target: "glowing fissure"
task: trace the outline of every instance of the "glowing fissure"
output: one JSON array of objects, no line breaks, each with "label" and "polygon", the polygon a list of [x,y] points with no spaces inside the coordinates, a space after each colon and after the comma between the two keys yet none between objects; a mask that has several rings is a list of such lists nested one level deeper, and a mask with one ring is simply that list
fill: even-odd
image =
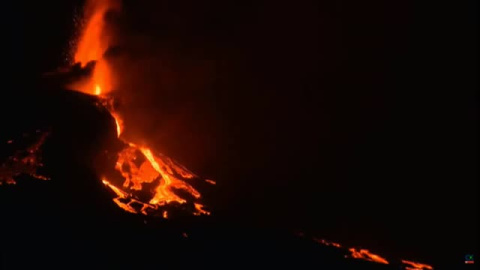
[{"label": "glowing fissure", "polygon": [[[74,54],[75,61],[83,66],[92,61],[96,62],[91,78],[72,84],[71,88],[84,93],[98,96],[101,103],[110,113],[115,120],[117,137],[127,145],[119,152],[115,168],[123,178],[123,186],[114,185],[111,180],[105,178],[101,181],[118,196],[112,200],[121,208],[131,213],[141,213],[146,215],[168,204],[190,204],[194,215],[210,214],[199,201],[201,194],[186,181],[198,179],[198,177],[181,165],[161,154],[154,154],[150,147],[127,140],[121,136],[125,128],[123,119],[113,105],[113,99],[110,94],[114,89],[113,83],[114,79],[108,63],[103,56],[110,44],[106,33],[107,29],[104,17],[108,11],[118,11],[120,7],[119,1],[109,0],[91,1],[87,2],[85,9],[85,23]],[[187,197],[176,194],[179,190],[188,193]],[[161,216],[167,219],[168,213],[163,209]],[[156,184],[155,189],[147,188],[147,184]],[[214,180],[206,180],[207,183],[215,184]],[[143,198],[145,193],[149,194],[148,199]]]},{"label": "glowing fissure", "polygon": [[[363,260],[383,264],[389,264],[389,260],[371,252],[367,249],[348,248],[349,255],[344,256],[350,258]],[[406,260],[401,260],[401,262],[405,267],[406,270],[433,270],[433,267],[427,264],[417,263],[419,262],[414,262]],[[323,245],[338,248],[344,248],[343,246],[337,243],[318,238],[313,238],[314,241]],[[303,238],[303,233],[302,236]]]}]

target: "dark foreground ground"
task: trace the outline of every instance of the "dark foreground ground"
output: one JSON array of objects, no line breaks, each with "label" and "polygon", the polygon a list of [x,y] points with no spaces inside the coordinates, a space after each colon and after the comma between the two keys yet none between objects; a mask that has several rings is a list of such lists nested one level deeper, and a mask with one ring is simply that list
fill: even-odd
[{"label": "dark foreground ground", "polygon": [[[103,269],[184,269],[193,267],[223,269],[237,267],[249,268],[264,267],[270,268],[285,267],[297,269],[403,269],[399,262],[399,258],[405,258],[403,254],[388,252],[391,248],[378,249],[392,264],[386,265],[344,258],[348,250],[324,246],[313,241],[313,235],[300,236],[288,226],[281,224],[262,223],[247,215],[242,217],[236,214],[246,210],[236,206],[223,207],[215,198],[219,196],[217,187],[201,190],[215,214],[208,217],[179,216],[171,221],[129,214],[120,209],[111,201],[112,195],[100,182],[94,168],[100,150],[110,147],[109,142],[115,141],[114,124],[108,114],[94,105],[94,98],[81,94],[53,88],[43,90],[43,99],[25,99],[23,114],[18,114],[6,122],[10,128],[2,134],[2,140],[12,139],[21,140],[23,132],[40,128],[51,131],[43,149],[45,167],[39,171],[51,177],[50,181],[35,180],[28,177],[19,177],[16,185],[0,186],[0,198],[1,264],[4,269]],[[249,204],[263,202],[258,200],[250,201],[248,194],[243,197],[247,209],[254,209]],[[339,211],[344,207],[339,201],[328,206]],[[452,260],[457,270],[463,267],[460,260]],[[8,155],[8,147],[4,145],[2,149],[2,159]],[[330,236],[326,225],[325,238],[336,237],[334,233]],[[273,195],[265,194],[265,200],[275,199]],[[285,213],[285,223],[289,225],[289,214]],[[326,221],[325,223],[335,224],[342,221]],[[258,211],[266,208],[259,204]]]}]

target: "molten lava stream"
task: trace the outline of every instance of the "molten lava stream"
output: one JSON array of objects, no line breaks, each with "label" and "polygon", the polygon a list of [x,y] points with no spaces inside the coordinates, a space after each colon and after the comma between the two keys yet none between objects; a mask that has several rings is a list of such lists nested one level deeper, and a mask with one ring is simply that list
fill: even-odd
[{"label": "molten lava stream", "polygon": [[[210,214],[199,201],[201,195],[196,189],[187,182],[193,180],[198,177],[184,167],[167,157],[161,154],[155,155],[149,146],[141,146],[125,139],[121,135],[124,130],[123,121],[118,113],[113,109],[113,100],[105,97],[101,97],[102,103],[107,109],[115,120],[117,133],[117,137],[125,144],[125,148],[118,153],[118,157],[115,163],[115,170],[120,173],[123,179],[122,187],[116,186],[109,180],[103,178],[103,183],[113,191],[117,196],[114,201],[118,206],[127,211],[133,213],[141,213],[145,215],[169,204],[188,204],[188,199],[182,197],[175,192],[182,191],[194,200],[192,209],[193,215]],[[96,87],[97,91],[101,93],[101,87],[97,83]],[[168,213],[163,211],[162,217],[168,217]],[[207,183],[214,184],[215,182],[211,180],[206,180]],[[149,188],[152,184],[156,184],[154,189]]]},{"label": "molten lava stream", "polygon": [[349,250],[351,253],[351,255],[353,258],[365,260],[379,263],[384,264],[389,264],[389,262],[384,258],[376,254],[371,253],[369,250],[365,249],[360,249],[350,248]]},{"label": "molten lava stream", "polygon": [[406,260],[402,260],[402,263],[406,265],[409,265],[404,269],[409,270],[433,270],[433,267],[429,265],[416,262]]},{"label": "molten lava stream", "polygon": [[[345,255],[346,259],[350,257],[356,259],[362,260],[369,261],[382,264],[389,264],[388,260],[378,255],[373,253],[366,249],[348,248],[349,255]],[[401,269],[412,270],[433,270],[433,267],[429,265],[410,261],[406,260],[401,260],[401,263],[406,267]],[[325,246],[329,246],[334,247],[339,249],[344,248],[340,244],[322,239],[318,238],[313,238],[313,240]],[[301,235],[303,238],[303,233]]]}]

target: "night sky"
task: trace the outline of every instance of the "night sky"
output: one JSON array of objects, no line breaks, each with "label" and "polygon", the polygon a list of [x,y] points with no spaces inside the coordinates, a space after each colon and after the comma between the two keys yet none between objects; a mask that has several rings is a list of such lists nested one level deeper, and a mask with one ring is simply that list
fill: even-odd
[{"label": "night sky", "polygon": [[[130,83],[120,90],[129,101],[130,121],[138,124],[135,135],[142,135],[161,151],[173,157],[198,174],[216,180],[218,189],[206,201],[214,207],[216,215],[239,226],[301,231],[348,245],[358,245],[387,254],[439,265],[461,261],[464,255],[475,251],[478,226],[477,185],[477,51],[476,2],[469,1],[451,6],[434,1],[391,3],[383,1],[224,1],[124,1],[124,13],[122,18],[110,18],[117,42],[112,58]],[[1,101],[2,130],[19,129],[39,114],[26,105],[49,101],[36,90],[39,74],[65,65],[74,28],[74,14],[80,12],[82,1],[23,2],[2,4],[3,62]]]}]

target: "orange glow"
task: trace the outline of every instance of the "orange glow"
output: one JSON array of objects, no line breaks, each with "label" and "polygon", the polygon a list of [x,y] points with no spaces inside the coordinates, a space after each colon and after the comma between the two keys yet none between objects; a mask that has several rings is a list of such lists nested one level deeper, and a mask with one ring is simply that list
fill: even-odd
[{"label": "orange glow", "polygon": [[414,262],[406,260],[402,260],[402,263],[408,265],[406,268],[408,270],[432,270],[433,268],[432,266],[425,264]]},{"label": "orange glow", "polygon": [[[193,201],[202,197],[198,191],[185,181],[193,174],[186,169],[182,169],[171,159],[160,154],[155,156],[150,149],[145,147],[140,147],[132,143],[119,153],[115,168],[124,178],[123,187],[117,187],[104,179],[103,182],[113,190],[117,197],[114,199],[115,203],[125,210],[132,213],[142,213],[146,215],[150,212],[158,209],[162,206],[173,203],[184,204],[188,202],[187,199],[176,194],[175,191],[181,191],[186,192]],[[194,203],[192,210],[194,215],[208,215],[211,213],[206,211],[200,203]],[[157,188],[151,189],[146,189],[144,185],[155,184]],[[168,219],[168,213],[163,210],[162,216]],[[140,197],[147,198],[144,202],[135,198]],[[129,192],[124,191],[129,189]]]},{"label": "orange glow", "polygon": [[[350,257],[363,260],[370,261],[383,264],[389,264],[389,262],[384,258],[376,254],[371,253],[368,249],[362,249],[348,248],[349,253],[350,251],[350,256],[345,256],[346,258]],[[428,265],[405,260],[402,260],[402,263],[408,265],[405,269],[408,270],[433,270],[432,266]],[[340,244],[334,242],[330,242],[323,239],[313,238],[313,240],[323,245],[328,246],[332,246],[338,248],[343,248]],[[303,232],[299,234],[303,237]]]},{"label": "orange glow", "polygon": [[351,257],[352,257],[356,259],[361,259],[374,262],[385,264],[389,264],[389,263],[386,259],[381,257],[378,255],[371,253],[369,250],[365,249],[360,249],[350,248],[349,250],[351,253]]},{"label": "orange glow", "polygon": [[198,211],[193,213],[195,214],[193,215],[199,215],[203,214],[206,215],[210,215],[210,212],[207,211],[203,209],[205,207],[202,204],[198,203],[194,203],[195,209]]},{"label": "orange glow", "polygon": [[315,238],[313,240],[317,242],[327,246],[331,246],[339,248],[343,247],[339,244],[334,242],[330,242],[323,239],[319,239]]},{"label": "orange glow", "polygon": [[[41,147],[44,143],[49,133],[40,133],[37,141],[30,146],[24,150],[19,150],[15,152],[12,156],[8,157],[6,161],[2,164],[0,164],[0,185],[4,184],[16,184],[15,177],[22,175],[28,175],[34,178],[41,180],[49,180],[49,178],[45,176],[38,173],[37,171],[40,167],[44,167],[41,158]],[[12,139],[11,141],[6,142],[10,144],[13,143]],[[41,131],[37,131],[38,134]]]},{"label": "orange glow", "polygon": [[105,33],[106,29],[105,16],[109,10],[120,10],[120,4],[118,0],[88,0],[84,12],[84,25],[74,53],[74,61],[84,66],[91,61],[96,61],[92,76],[87,80],[77,82],[70,86],[80,92],[95,95],[105,94],[113,90],[112,78],[108,64],[105,58],[103,57],[109,46],[110,41],[107,34]]},{"label": "orange glow", "polygon": [[101,93],[101,87],[97,84],[95,87],[95,95],[100,95]]},{"label": "orange glow", "polygon": [[[85,9],[85,23],[74,54],[74,61],[84,66],[91,61],[97,61],[90,79],[77,82],[71,86],[78,91],[93,95],[99,96],[102,105],[108,110],[115,121],[117,137],[127,145],[118,154],[115,166],[115,170],[120,174],[123,180],[103,178],[103,183],[112,190],[116,196],[113,200],[118,206],[130,213],[141,213],[146,215],[158,210],[164,218],[168,218],[168,212],[159,208],[168,204],[186,205],[194,215],[206,215],[210,214],[199,201],[201,195],[188,181],[193,180],[198,177],[181,165],[161,154],[154,153],[150,147],[127,140],[122,135],[125,129],[124,122],[119,112],[114,106],[113,98],[109,93],[114,90],[113,84],[114,76],[104,55],[110,44],[107,26],[104,19],[106,13],[111,10],[120,10],[119,0],[101,0],[97,1],[89,0]],[[211,180],[205,180],[212,185],[216,183]],[[112,183],[122,183],[120,186]]]},{"label": "orange glow", "polygon": [[215,185],[216,185],[216,182],[212,180],[208,179],[205,180],[205,181],[210,184]]},{"label": "orange glow", "polygon": [[111,114],[115,121],[117,133],[117,137],[121,137],[120,136],[124,129],[123,121],[116,112],[111,112]]},{"label": "orange glow", "polygon": [[74,57],[75,61],[84,65],[90,61],[100,59],[108,46],[103,40],[103,31],[105,27],[104,18],[105,14],[111,7],[112,2],[107,0],[93,1],[89,0],[84,10],[84,18],[87,20],[81,35],[81,39],[78,42]]},{"label": "orange glow", "polygon": [[124,203],[120,201],[120,199],[124,199],[128,197],[128,194],[127,194],[105,180],[102,180],[103,183],[110,188],[116,193],[118,197],[114,199],[114,202],[120,207],[126,211],[133,213],[137,213],[137,211],[133,208],[131,207],[129,203]]}]

